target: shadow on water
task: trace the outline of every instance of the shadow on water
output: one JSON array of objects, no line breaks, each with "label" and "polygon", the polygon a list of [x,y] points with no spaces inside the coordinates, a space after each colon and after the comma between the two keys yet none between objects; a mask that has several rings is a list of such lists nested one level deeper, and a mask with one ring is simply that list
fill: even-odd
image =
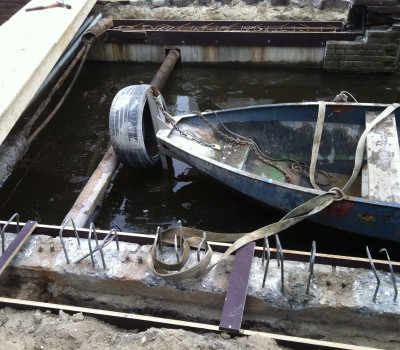
[{"label": "shadow on water", "polygon": [[[41,223],[59,225],[69,210],[109,146],[108,125],[109,108],[116,93],[125,86],[150,82],[159,66],[148,65],[88,63],[72,93],[56,117],[34,144],[0,191],[0,219],[7,220],[16,212],[20,213],[21,221],[37,220]],[[181,220],[183,225],[218,232],[249,232],[267,224],[278,221],[283,215],[245,199],[208,179],[184,163],[175,160],[173,169],[166,171],[159,167],[144,171],[136,171],[120,166],[109,191],[91,218],[96,226],[105,229],[117,227],[124,232],[154,233],[158,226],[165,228]],[[325,100],[331,100],[341,91],[346,90],[363,102],[391,103],[400,101],[398,77],[384,74],[373,74],[365,75],[324,73],[318,70],[249,68],[224,66],[217,67],[185,66],[177,65],[162,91],[170,112],[181,115],[190,111],[212,109],[267,103]],[[378,252],[383,243],[340,232],[306,222],[303,222],[279,234],[283,249],[310,250],[313,239],[317,242],[317,251],[336,254],[366,256],[365,245],[369,245],[373,257],[379,257]],[[400,260],[400,247],[384,242],[393,259]],[[274,239],[270,239],[271,246],[275,245]]]}]

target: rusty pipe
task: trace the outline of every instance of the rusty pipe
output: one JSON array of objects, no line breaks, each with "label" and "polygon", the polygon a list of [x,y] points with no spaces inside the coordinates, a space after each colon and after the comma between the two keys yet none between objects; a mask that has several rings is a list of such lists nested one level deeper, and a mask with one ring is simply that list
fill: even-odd
[{"label": "rusty pipe", "polygon": [[150,83],[151,86],[155,86],[160,90],[161,90],[167,80],[175,65],[178,61],[180,57],[180,55],[179,51],[175,50],[170,50],[167,56],[158,70]]}]

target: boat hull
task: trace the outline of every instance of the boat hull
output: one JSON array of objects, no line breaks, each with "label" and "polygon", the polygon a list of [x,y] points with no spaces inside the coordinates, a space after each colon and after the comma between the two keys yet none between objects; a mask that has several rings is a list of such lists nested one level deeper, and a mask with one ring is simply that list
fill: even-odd
[{"label": "boat hull", "polygon": [[[173,130],[168,131],[162,130],[157,135],[158,142],[177,158],[182,160],[199,170],[203,174],[236,191],[262,204],[280,211],[284,214],[324,192],[311,188],[307,188],[255,174],[219,161],[210,156],[212,152],[209,147],[201,145],[186,138],[180,133]],[[364,236],[396,242],[400,242],[400,205],[396,203],[390,203],[367,199],[357,196],[345,195],[343,200],[335,202],[323,211],[309,217],[310,221],[343,231],[359,234]],[[364,118],[365,111],[375,109],[379,111],[384,110],[385,106],[372,104],[352,106],[354,119],[349,120],[350,124],[361,125],[357,118]],[[184,116],[179,127],[183,128],[186,121],[190,124],[200,124],[198,120],[189,123],[191,116]],[[231,120],[233,115],[242,112],[238,110],[229,116],[225,116],[223,111],[218,113],[223,121]],[[279,119],[276,105],[274,115],[269,119]],[[293,113],[297,106],[285,104]],[[302,113],[305,117],[311,114],[305,112],[305,105]],[[286,120],[296,117],[286,114]],[[259,113],[253,113],[253,117],[259,118]],[[316,105],[309,104],[312,108],[316,109]],[[197,129],[196,134],[201,133],[201,129]],[[246,118],[251,118],[251,114],[247,114]]]},{"label": "boat hull", "polygon": [[[313,102],[260,105],[198,113],[182,116],[172,116],[167,112],[163,98],[148,85],[135,85],[121,90],[114,99],[110,113],[110,131],[113,148],[123,164],[136,169],[146,169],[158,164],[159,152],[182,160],[216,181],[258,202],[286,213],[333,188],[341,189],[345,196],[318,213],[308,216],[309,220],[335,229],[389,241],[400,242],[400,151],[398,139],[400,123],[400,109],[398,104],[389,105],[369,103]],[[161,159],[164,167],[168,164],[162,155]]]}]

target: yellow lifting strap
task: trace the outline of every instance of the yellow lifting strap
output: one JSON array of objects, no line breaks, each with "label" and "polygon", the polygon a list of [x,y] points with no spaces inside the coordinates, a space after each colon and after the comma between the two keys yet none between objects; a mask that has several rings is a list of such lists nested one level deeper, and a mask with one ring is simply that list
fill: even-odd
[{"label": "yellow lifting strap", "polygon": [[[147,257],[148,268],[156,275],[165,279],[173,281],[180,281],[185,279],[196,278],[203,276],[213,269],[216,265],[240,248],[250,242],[258,240],[276,234],[313,215],[328,207],[331,203],[342,199],[343,195],[339,189],[334,188],[327,192],[322,194],[302,204],[294,209],[277,222],[260,228],[250,233],[218,233],[199,230],[187,227],[176,227],[165,230],[157,236],[151,248]],[[205,231],[208,240],[218,242],[234,242],[220,257],[217,262],[209,265],[213,252],[210,245],[206,242],[205,253],[198,263],[188,268],[184,269],[190,254],[190,247],[198,247],[202,242],[202,238]],[[160,261],[157,257],[159,244],[173,244],[176,237],[181,238],[183,242],[181,259],[175,264],[170,264]]]}]

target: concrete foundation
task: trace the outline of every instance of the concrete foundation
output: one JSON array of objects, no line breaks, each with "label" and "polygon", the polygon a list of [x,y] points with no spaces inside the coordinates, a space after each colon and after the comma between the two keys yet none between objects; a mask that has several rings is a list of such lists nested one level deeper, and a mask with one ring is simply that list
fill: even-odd
[{"label": "concrete foundation", "polygon": [[[167,316],[218,324],[229,280],[233,257],[221,263],[202,279],[179,282],[166,281],[153,275],[147,268],[146,259],[150,246],[132,243],[120,242],[118,251],[115,241],[104,248],[104,264],[98,251],[94,253],[94,267],[89,254],[88,241],[80,238],[80,246],[75,238],[65,238],[64,242],[70,263],[68,264],[59,238],[38,235],[31,237],[0,278],[0,295],[15,297],[41,295],[47,301],[107,309]],[[281,270],[276,261],[271,259],[264,289],[262,282],[265,267],[259,258],[254,257],[250,274],[248,293],[242,325],[243,328],[282,332],[286,334],[327,340],[343,336],[358,334],[366,341],[372,335],[390,343],[386,349],[399,348],[398,327],[400,320],[400,305],[394,299],[394,289],[390,274],[378,271],[381,282],[375,303],[373,299],[376,286],[376,281],[372,270],[340,268],[332,266],[315,264],[308,296],[306,292],[310,264],[284,260],[284,286],[282,294]],[[163,247],[166,259],[176,259],[174,248]],[[9,233],[6,237],[6,247],[14,235]],[[40,285],[44,290],[37,293],[32,292]],[[215,252],[212,261],[217,261],[219,254]],[[196,256],[195,250],[190,258],[195,262]],[[86,254],[85,259],[76,264]],[[93,249],[96,242],[92,239]]]}]

